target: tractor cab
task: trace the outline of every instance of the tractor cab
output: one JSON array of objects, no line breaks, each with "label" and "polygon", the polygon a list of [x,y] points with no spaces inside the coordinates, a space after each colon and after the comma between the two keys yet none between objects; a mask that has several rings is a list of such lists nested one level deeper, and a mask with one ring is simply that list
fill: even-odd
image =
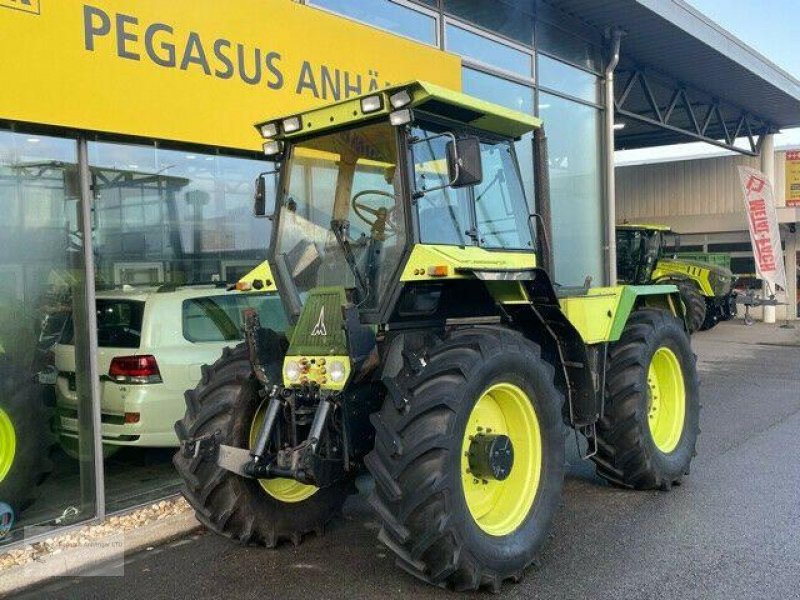
[{"label": "tractor cab", "polygon": [[672,233],[669,227],[658,225],[644,225],[624,224],[616,227],[617,265],[617,273],[619,282],[628,284],[643,285],[650,282],[658,260],[664,256],[665,236]]},{"label": "tractor cab", "polygon": [[[534,235],[514,151],[514,138],[540,123],[531,116],[522,124],[517,114],[506,116],[480,101],[423,82],[399,86],[304,114],[262,124],[257,127],[266,138],[265,153],[277,163],[279,183],[274,212],[275,227],[268,258],[290,317],[297,319],[311,290],[333,286],[343,286],[366,323],[380,323],[390,318],[402,286],[400,267],[419,244],[481,260],[491,260],[495,250],[527,254],[526,265],[534,266]],[[416,264],[409,275],[416,280],[433,280],[452,274],[452,266],[440,261],[436,264]]]}]

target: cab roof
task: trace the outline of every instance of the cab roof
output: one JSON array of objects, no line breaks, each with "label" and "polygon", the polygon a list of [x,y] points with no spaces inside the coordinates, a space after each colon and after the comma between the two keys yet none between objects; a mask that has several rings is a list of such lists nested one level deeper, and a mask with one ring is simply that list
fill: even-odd
[{"label": "cab roof", "polygon": [[657,224],[643,224],[623,223],[625,224],[616,225],[617,229],[628,230],[642,230],[655,231],[670,232],[672,231],[670,227],[665,225]]},{"label": "cab roof", "polygon": [[[259,132],[263,125],[297,116],[301,117],[301,127],[297,132],[285,133],[279,126],[279,134],[272,138],[278,140],[301,138],[313,133],[330,130],[387,115],[397,109],[391,106],[389,99],[393,94],[406,90],[413,100],[399,109],[416,109],[506,137],[517,138],[541,126],[542,122],[536,117],[433,84],[423,81],[414,81],[396,85],[311,109],[301,113],[293,113],[266,120],[255,125]],[[367,113],[362,112],[361,99],[376,95],[382,98],[380,109]]]}]

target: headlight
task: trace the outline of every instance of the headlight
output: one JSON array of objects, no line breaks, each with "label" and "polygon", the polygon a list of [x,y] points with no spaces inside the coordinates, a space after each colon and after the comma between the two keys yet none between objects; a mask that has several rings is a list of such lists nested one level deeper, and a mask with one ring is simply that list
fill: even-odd
[{"label": "headlight", "polygon": [[300,117],[297,116],[284,119],[282,123],[282,128],[285,134],[292,133],[300,130],[302,126]]},{"label": "headlight", "polygon": [[272,138],[278,135],[278,126],[276,122],[272,122],[270,123],[266,123],[260,126],[261,135],[266,139]]},{"label": "headlight", "polygon": [[284,367],[284,377],[290,381],[296,381],[299,377],[301,372],[301,368],[298,362],[294,361],[287,361]]},{"label": "headlight", "polygon": [[263,148],[264,154],[268,156],[277,155],[281,153],[283,149],[283,142],[273,140],[269,140],[263,144]]},{"label": "headlight", "polygon": [[370,113],[378,111],[383,108],[383,99],[382,95],[375,95],[371,96],[368,96],[361,99],[361,108],[363,113]]},{"label": "headlight", "polygon": [[390,96],[390,103],[393,108],[398,109],[403,107],[411,103],[412,99],[410,93],[406,90],[402,90]]},{"label": "headlight", "polygon": [[328,370],[329,376],[332,381],[337,383],[343,381],[345,376],[345,368],[344,364],[340,361],[332,361],[329,365]]},{"label": "headlight", "polygon": [[411,122],[412,118],[412,114],[410,109],[404,109],[402,110],[395,111],[390,114],[390,123],[394,126],[398,126],[405,125]]}]

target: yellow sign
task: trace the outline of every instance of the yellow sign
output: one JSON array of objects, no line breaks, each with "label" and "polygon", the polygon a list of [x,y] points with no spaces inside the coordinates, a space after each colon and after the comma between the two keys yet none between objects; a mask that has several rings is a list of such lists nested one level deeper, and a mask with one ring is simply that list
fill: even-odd
[{"label": "yellow sign", "polygon": [[40,0],[0,0],[0,7],[13,9],[35,14],[39,14]]},{"label": "yellow sign", "polygon": [[785,174],[786,206],[795,206],[800,207],[800,151],[787,151],[785,159]]},{"label": "yellow sign", "polygon": [[240,149],[260,149],[261,140],[252,125],[275,115],[304,110],[318,103],[340,99],[407,80],[424,79],[459,91],[462,83],[459,57],[289,0],[169,0],[0,0],[0,118]]}]

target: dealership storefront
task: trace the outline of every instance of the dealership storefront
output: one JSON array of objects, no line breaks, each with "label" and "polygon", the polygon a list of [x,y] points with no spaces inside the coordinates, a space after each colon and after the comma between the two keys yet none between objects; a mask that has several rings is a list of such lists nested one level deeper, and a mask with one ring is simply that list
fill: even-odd
[{"label": "dealership storefront", "polygon": [[[457,0],[375,1],[320,0],[303,4],[284,0],[240,0],[234,3],[211,2],[1,0],[0,5],[0,46],[4,55],[0,101],[0,343],[8,420],[25,421],[14,451],[38,456],[9,467],[5,487],[13,477],[16,515],[16,540],[28,524],[72,525],[177,492],[178,482],[170,461],[174,448],[144,445],[137,436],[108,436],[102,446],[99,432],[136,424],[139,414],[109,406],[108,385],[121,385],[123,395],[136,393],[137,381],[109,366],[108,348],[138,348],[137,299],[147,290],[164,294],[188,287],[215,294],[263,259],[269,234],[269,221],[252,217],[252,180],[266,168],[259,151],[261,141],[252,124],[265,118],[412,79],[424,79],[542,117],[548,124],[558,279],[565,285],[604,280],[602,32],[545,5]],[[533,183],[530,138],[517,144],[530,196]],[[185,340],[194,305],[187,303],[172,324]],[[197,367],[190,351],[185,359],[188,372]],[[39,426],[46,420],[53,437]]]},{"label": "dealership storefront", "polygon": [[[728,147],[746,133],[751,145],[742,152],[758,155],[762,139],[784,126],[800,124],[800,91],[770,63],[745,47],[727,45],[727,34],[680,2],[553,0],[238,0],[224,3],[213,0],[0,0],[0,313],[0,525],[9,523],[5,504],[15,504],[15,525],[0,543],[16,542],[29,524],[70,526],[178,492],[178,479],[170,462],[178,441],[169,432],[183,405],[182,391],[198,380],[201,367],[241,334],[232,324],[240,307],[224,288],[264,259],[271,221],[252,216],[253,179],[268,168],[254,123],[409,80],[422,79],[543,118],[548,138],[556,282],[566,286],[599,285],[615,279],[613,150],[697,139]],[[532,145],[528,136],[516,144],[527,193],[533,198]]]}]

